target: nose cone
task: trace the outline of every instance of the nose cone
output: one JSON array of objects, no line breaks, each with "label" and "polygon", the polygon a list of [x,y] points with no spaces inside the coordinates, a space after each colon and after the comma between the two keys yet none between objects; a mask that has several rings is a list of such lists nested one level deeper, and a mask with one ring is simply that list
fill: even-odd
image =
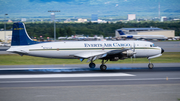
[{"label": "nose cone", "polygon": [[162,49],[161,47],[161,53],[165,52],[164,51],[163,47]]}]

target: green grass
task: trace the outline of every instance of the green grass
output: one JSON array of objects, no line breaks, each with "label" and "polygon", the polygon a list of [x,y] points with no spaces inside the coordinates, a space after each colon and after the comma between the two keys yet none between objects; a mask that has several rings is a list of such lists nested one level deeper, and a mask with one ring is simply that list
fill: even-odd
[{"label": "green grass", "polygon": [[[14,54],[9,55],[11,54],[7,55],[0,55],[0,65],[39,65],[56,64],[89,64],[85,62],[88,60],[84,60],[83,62],[79,62],[81,61],[77,59],[59,59],[47,58],[37,57],[27,56],[23,56],[21,57],[20,55]],[[167,53],[162,53],[164,54],[160,57],[152,59],[151,60],[152,63],[180,63],[180,52],[165,52]],[[148,63],[148,62],[147,58],[135,58],[137,59],[132,59],[133,61],[131,62],[131,59],[128,59],[116,61],[108,61],[107,63],[111,64],[115,63]],[[101,60],[96,60],[95,62],[96,64],[100,64],[101,62]]]}]

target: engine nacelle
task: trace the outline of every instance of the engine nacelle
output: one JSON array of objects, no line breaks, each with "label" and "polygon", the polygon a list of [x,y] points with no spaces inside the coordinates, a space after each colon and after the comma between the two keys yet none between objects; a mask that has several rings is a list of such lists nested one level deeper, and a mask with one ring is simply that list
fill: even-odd
[{"label": "engine nacelle", "polygon": [[132,54],[136,54],[131,50],[126,50],[128,51],[121,52],[126,55],[128,56],[126,57],[130,57],[134,55]]}]

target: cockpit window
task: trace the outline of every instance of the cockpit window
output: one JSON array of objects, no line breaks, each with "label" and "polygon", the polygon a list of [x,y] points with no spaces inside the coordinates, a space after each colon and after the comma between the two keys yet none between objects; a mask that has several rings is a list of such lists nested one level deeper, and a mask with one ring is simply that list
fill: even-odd
[{"label": "cockpit window", "polygon": [[155,45],[153,44],[151,44],[150,47],[155,47]]}]

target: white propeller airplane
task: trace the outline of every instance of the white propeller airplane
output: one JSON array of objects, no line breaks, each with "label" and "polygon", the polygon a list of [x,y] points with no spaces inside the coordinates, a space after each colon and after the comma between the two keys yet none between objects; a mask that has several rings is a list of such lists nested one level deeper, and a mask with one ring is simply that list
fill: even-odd
[{"label": "white propeller airplane", "polygon": [[149,60],[149,64],[148,66],[151,70],[154,66],[150,61],[150,59],[155,58],[161,56],[164,51],[161,47],[155,47],[153,43],[152,42],[142,41],[76,41],[52,42],[42,43],[35,41],[32,40],[27,33],[24,23],[18,22],[13,24],[13,29],[11,46],[7,51],[9,52],[16,53],[20,55],[27,55],[41,57],[53,58],[70,59],[79,59],[82,61],[87,58],[87,62],[90,62],[89,67],[91,68],[95,68],[95,63],[93,63],[95,60],[100,59],[102,60],[102,63],[100,67],[101,70],[104,71],[108,68],[105,64],[108,60],[113,61],[118,61],[119,59],[123,60],[123,59],[135,57],[138,58],[145,57]]}]

